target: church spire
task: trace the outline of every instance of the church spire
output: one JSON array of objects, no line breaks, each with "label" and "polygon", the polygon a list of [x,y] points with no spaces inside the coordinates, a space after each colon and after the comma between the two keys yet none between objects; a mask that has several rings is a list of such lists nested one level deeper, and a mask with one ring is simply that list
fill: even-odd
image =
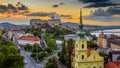
[{"label": "church spire", "polygon": [[76,33],[78,36],[78,38],[84,38],[84,36],[86,33],[83,28],[82,15],[82,11],[80,9],[80,18],[79,29]]},{"label": "church spire", "polygon": [[82,10],[80,8],[80,18],[79,29],[83,29],[83,25],[82,18]]}]

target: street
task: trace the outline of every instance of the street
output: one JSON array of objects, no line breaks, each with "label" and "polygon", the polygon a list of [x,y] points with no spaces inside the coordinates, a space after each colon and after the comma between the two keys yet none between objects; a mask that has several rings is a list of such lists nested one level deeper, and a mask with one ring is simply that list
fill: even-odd
[{"label": "street", "polygon": [[20,53],[23,57],[24,55],[24,61],[26,61],[26,63],[24,67],[25,68],[44,68],[45,64],[48,60],[49,59],[55,57],[59,58],[58,57],[57,53],[58,55],[58,51],[59,53],[62,49],[61,45],[57,45],[58,50],[53,51],[56,52],[54,54],[47,57],[45,57],[45,59],[39,63],[37,63],[31,56],[30,58],[30,53],[25,51],[23,50],[25,49],[20,48]]}]

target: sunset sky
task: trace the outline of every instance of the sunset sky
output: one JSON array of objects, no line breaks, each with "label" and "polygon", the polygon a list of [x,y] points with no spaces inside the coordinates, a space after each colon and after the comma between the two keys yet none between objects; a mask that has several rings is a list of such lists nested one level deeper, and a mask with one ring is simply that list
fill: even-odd
[{"label": "sunset sky", "polygon": [[83,20],[84,24],[101,25],[120,25],[120,0],[0,0],[0,23],[3,22],[8,22],[16,24],[29,24],[30,19],[34,18],[45,19],[51,19],[49,18],[53,15],[59,15],[60,18],[62,22],[71,22],[78,23],[79,21],[79,14],[80,8],[82,8],[83,14]]}]

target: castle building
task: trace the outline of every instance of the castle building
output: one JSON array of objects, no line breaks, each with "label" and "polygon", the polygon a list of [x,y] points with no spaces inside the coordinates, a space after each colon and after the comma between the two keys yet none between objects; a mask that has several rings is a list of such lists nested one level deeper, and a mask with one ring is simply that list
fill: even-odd
[{"label": "castle building", "polygon": [[71,64],[72,68],[104,68],[104,58],[103,57],[99,55],[99,52],[91,48],[87,48],[87,41],[86,36],[85,38],[86,33],[83,28],[82,17],[82,11],[80,11],[80,19],[79,30],[75,33],[78,35],[76,39],[75,40],[75,46],[73,54],[72,52],[73,56],[72,54],[72,60]]}]

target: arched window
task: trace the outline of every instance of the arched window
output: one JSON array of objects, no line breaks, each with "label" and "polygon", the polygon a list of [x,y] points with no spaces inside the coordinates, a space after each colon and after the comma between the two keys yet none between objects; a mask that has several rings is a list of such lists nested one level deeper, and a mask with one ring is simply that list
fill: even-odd
[{"label": "arched window", "polygon": [[102,66],[99,66],[99,68],[102,68]]},{"label": "arched window", "polygon": [[84,48],[84,44],[82,44],[82,48]]},{"label": "arched window", "polygon": [[96,57],[95,54],[93,58],[95,61]]},{"label": "arched window", "polygon": [[76,53],[76,58],[78,58],[78,55]]},{"label": "arched window", "polygon": [[82,55],[82,59],[84,59],[84,55]]}]

